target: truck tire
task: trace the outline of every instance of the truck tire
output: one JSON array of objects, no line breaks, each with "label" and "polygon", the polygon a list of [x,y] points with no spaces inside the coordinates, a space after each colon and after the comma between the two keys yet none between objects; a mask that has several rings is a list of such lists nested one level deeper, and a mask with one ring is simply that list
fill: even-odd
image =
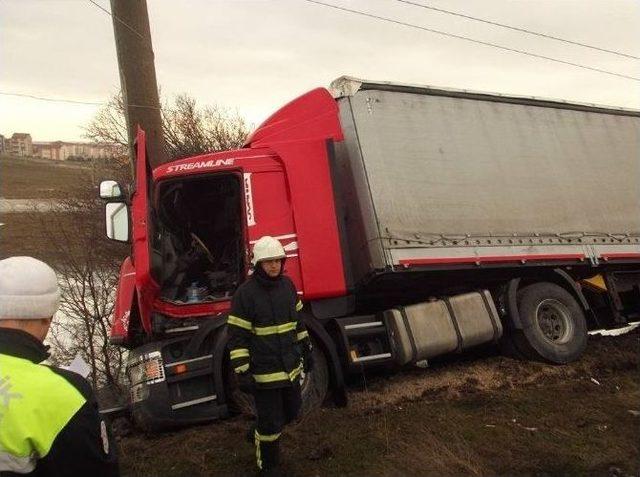
[{"label": "truck tire", "polygon": [[522,330],[513,330],[510,338],[514,347],[523,355],[530,359],[543,361],[555,364],[565,364],[577,360],[586,349],[588,333],[586,321],[583,310],[577,301],[568,291],[556,284],[547,282],[540,282],[525,287],[518,291],[517,296],[518,311],[522,325]]},{"label": "truck tire", "polygon": [[516,342],[516,337],[515,335],[519,333],[518,330],[505,330],[499,342],[500,350],[503,355],[516,359],[521,360],[527,360],[531,358],[518,348]]},{"label": "truck tire", "polygon": [[313,355],[314,365],[312,370],[308,373],[303,373],[301,384],[302,403],[301,416],[305,415],[321,406],[327,395],[329,383],[329,372],[326,358],[324,354],[318,346],[314,344],[313,351]]},{"label": "truck tire", "polygon": [[[301,384],[301,396],[302,400],[301,411],[301,417],[322,405],[327,395],[329,383],[329,372],[326,358],[321,350],[318,346],[314,346],[313,351],[314,368],[308,373],[302,373]],[[237,379],[228,366],[229,371],[228,376],[230,403],[230,412],[234,414],[255,415],[255,403],[252,395],[244,392],[239,389],[237,385]]]}]

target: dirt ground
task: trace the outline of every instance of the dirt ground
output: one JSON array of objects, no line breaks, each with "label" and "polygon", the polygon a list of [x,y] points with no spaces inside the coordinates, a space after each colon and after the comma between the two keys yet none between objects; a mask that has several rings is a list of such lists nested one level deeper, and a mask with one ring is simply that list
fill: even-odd
[{"label": "dirt ground", "polygon": [[[500,356],[492,349],[473,356],[440,362],[425,370],[413,370],[391,376],[366,376],[351,385],[349,407],[319,409],[286,431],[281,441],[288,471],[294,476],[366,476],[515,475],[554,476],[558,475],[639,476],[640,410],[640,334],[633,332],[619,337],[591,337],[587,353],[579,362],[566,366],[517,361]],[[254,448],[243,439],[250,420],[243,416],[182,431],[151,436],[133,435],[120,440],[122,472],[126,476],[205,476],[252,475]]]}]

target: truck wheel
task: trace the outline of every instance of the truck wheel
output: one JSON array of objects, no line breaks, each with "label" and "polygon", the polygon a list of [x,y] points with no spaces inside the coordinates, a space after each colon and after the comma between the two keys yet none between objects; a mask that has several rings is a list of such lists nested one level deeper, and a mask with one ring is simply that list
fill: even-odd
[{"label": "truck wheel", "polygon": [[523,352],[517,347],[515,334],[516,335],[518,330],[505,330],[499,342],[500,351],[504,355],[515,359],[522,360],[526,360],[531,358]]},{"label": "truck wheel", "polygon": [[531,359],[540,360],[556,364],[564,364],[577,360],[585,350],[588,336],[586,320],[582,308],[571,294],[563,288],[553,283],[542,282],[527,286],[518,291],[517,298],[518,312],[523,326],[523,330],[515,330],[511,338],[516,349]]},{"label": "truck wheel", "polygon": [[324,401],[328,392],[329,378],[329,374],[327,362],[325,355],[318,346],[314,344],[313,351],[313,355],[314,365],[312,370],[308,373],[302,373],[301,384],[302,405],[301,414],[303,416],[315,409],[320,407]]}]

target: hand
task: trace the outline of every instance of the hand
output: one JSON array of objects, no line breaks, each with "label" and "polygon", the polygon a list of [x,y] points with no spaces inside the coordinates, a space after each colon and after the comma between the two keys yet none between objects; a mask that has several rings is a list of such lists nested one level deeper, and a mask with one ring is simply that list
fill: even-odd
[{"label": "hand", "polygon": [[254,393],[255,387],[255,381],[252,375],[247,371],[237,375],[237,379],[238,387],[242,392],[250,394]]}]

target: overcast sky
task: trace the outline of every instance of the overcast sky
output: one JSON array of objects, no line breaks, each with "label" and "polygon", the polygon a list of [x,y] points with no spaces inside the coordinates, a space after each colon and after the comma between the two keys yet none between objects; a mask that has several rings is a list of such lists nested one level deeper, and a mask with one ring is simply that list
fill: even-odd
[{"label": "overcast sky", "polygon": [[[312,88],[329,85],[330,81],[344,74],[364,78],[552,98],[640,109],[640,82],[567,66],[330,9],[300,0],[147,0],[149,10],[158,81],[165,97],[185,91],[202,103],[216,103],[236,109],[252,123],[258,124],[281,105]],[[0,91],[101,103],[120,89],[111,18],[86,0],[0,0]],[[421,3],[634,55],[640,56],[640,1],[632,0],[414,0]],[[389,0],[323,0],[333,4],[565,60],[640,78],[640,61],[523,34]],[[45,102],[0,95],[0,132],[6,136],[16,132],[30,132],[35,140],[81,140],[83,128],[95,113],[97,106]],[[108,9],[109,0],[95,0]]]}]

